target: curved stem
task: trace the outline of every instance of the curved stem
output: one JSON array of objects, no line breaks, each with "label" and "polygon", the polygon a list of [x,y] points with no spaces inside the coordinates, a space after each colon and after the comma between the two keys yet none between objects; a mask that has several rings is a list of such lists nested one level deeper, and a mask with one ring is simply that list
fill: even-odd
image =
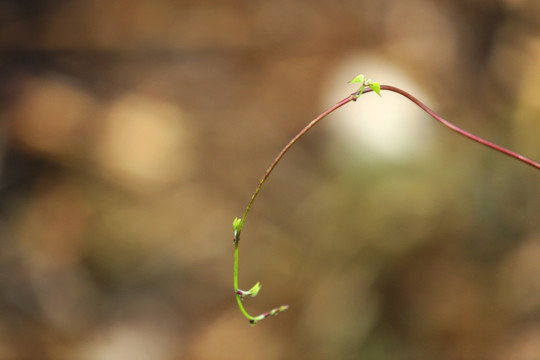
[{"label": "curved stem", "polygon": [[[395,92],[407,98],[418,106],[436,120],[457,133],[469,139],[502,153],[537,169],[540,169],[540,164],[528,158],[510,150],[483,139],[460,128],[451,123],[440,116],[411,94],[399,88],[389,85],[381,85],[379,89]],[[373,91],[373,89],[367,88],[362,92],[367,93]]]},{"label": "curved stem", "polygon": [[234,236],[233,240],[235,248],[234,251],[234,268],[233,272],[234,282],[234,289],[237,302],[242,314],[254,325],[260,320],[276,315],[288,309],[288,305],[283,305],[257,316],[252,316],[246,311],[242,301],[241,292],[238,287],[238,266],[239,248],[240,234],[244,223],[255,200],[264,184],[276,166],[290,148],[305,134],[313,127],[324,118],[331,113],[342,106],[355,99],[355,97],[350,95],[328,109],[313,120],[305,127],[292,139],[291,139],[274,160],[259,182],[249,202],[241,219],[236,219],[233,224],[234,230]]},{"label": "curved stem", "polygon": [[286,152],[304,135],[312,128],[324,118],[331,113],[349,102],[354,100],[354,97],[351,95],[343,99],[322,113],[314,119],[298,133],[295,137],[291,139],[274,160],[261,179],[258,184],[255,191],[252,196],[251,199],[246,208],[242,218],[242,224],[246,219],[248,214],[253,204],[261,189],[265,182],[281,159],[282,159]]},{"label": "curved stem", "polygon": [[234,258],[234,287],[236,299],[239,307],[244,316],[251,322],[253,318],[244,308],[241,296],[238,293],[238,265],[239,251],[238,246],[239,248],[239,243],[235,241]]},{"label": "curved stem", "polygon": [[[257,316],[250,315],[245,309],[243,304],[243,300],[246,295],[252,296],[256,296],[260,288],[259,282],[250,291],[243,291],[238,289],[238,264],[240,233],[254,202],[267,179],[280,161],[287,152],[299,139],[324,118],[328,115],[351,101],[356,101],[362,94],[374,91],[368,83],[363,83],[360,90],[343,99],[322,113],[314,119],[286,144],[271,164],[259,182],[247,206],[241,219],[236,218],[233,223],[234,233],[233,241],[235,246],[234,253],[234,289],[237,302],[242,314],[249,320],[251,324],[255,324],[259,321],[268,317],[276,315],[288,308],[288,305],[284,305],[264,313]],[[474,135],[452,124],[437,114],[415,97],[406,91],[390,85],[380,85],[380,90],[392,91],[401,95],[407,98],[426,112],[436,120],[457,133],[469,139],[502,153],[537,169],[540,169],[540,164],[519,154]]]},{"label": "curved stem", "polygon": [[[245,309],[243,302],[244,297],[246,294],[250,296],[256,296],[260,288],[260,284],[258,282],[250,291],[246,292],[238,289],[238,249],[239,243],[235,241],[234,267],[234,286],[237,303],[243,315],[249,320],[250,324],[255,325],[259,321],[278,314],[288,309],[288,305],[283,305],[261,314],[257,316],[253,316],[248,313]],[[252,291],[256,288],[255,292]]]}]

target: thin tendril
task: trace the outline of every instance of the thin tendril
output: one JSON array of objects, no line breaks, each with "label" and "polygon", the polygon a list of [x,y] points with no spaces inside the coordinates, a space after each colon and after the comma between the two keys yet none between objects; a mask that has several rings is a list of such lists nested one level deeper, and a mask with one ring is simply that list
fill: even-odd
[{"label": "thin tendril", "polygon": [[[240,234],[244,224],[257,196],[268,178],[274,169],[283,157],[292,146],[313,127],[328,115],[351,101],[356,101],[362,94],[375,91],[368,83],[363,83],[360,90],[343,99],[322,113],[314,119],[286,144],[271,164],[259,182],[249,202],[241,219],[237,219],[233,222],[234,232],[233,242],[235,247],[234,252],[234,289],[238,305],[243,315],[249,320],[251,324],[255,324],[259,321],[268,317],[276,315],[288,308],[288,305],[283,305],[257,316],[251,316],[244,308],[243,301],[245,294],[252,296],[256,296],[260,288],[259,282],[250,290],[246,292],[238,289],[238,262]],[[380,90],[392,91],[405,97],[414,103],[440,123],[461,135],[467,138],[513,158],[537,169],[540,169],[540,164],[526,157],[505,148],[483,139],[460,128],[451,123],[440,116],[411,94],[399,88],[389,85],[380,85]]]}]

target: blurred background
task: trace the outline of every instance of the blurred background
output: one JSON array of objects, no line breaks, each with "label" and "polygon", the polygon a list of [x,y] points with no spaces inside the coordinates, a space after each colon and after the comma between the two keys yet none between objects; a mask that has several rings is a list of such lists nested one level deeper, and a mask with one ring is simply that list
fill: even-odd
[{"label": "blurred background", "polygon": [[540,359],[540,174],[534,169],[453,134],[403,98],[390,93],[366,95],[327,118],[296,145],[275,170],[257,200],[242,233],[240,256],[240,287],[246,289],[259,280],[265,285],[257,298],[247,300],[247,310],[255,314],[289,303],[289,311],[251,327],[236,307],[232,283],[232,219],[241,214],[264,171],[287,141],[316,115],[357,89],[346,82],[360,73],[411,92],[449,120],[478,135],[540,161],[540,2],[533,0],[338,0],[283,1],[81,0],[1,0],[0,11],[0,359],[164,359]]}]

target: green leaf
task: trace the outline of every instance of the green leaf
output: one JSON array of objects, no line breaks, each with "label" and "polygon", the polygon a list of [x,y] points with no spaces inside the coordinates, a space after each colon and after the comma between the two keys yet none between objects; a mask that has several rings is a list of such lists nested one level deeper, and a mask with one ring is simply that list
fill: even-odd
[{"label": "green leaf", "polygon": [[380,83],[378,82],[373,82],[369,84],[369,86],[374,92],[380,96],[381,96],[380,91]]},{"label": "green leaf", "polygon": [[236,293],[243,301],[246,296],[255,297],[259,292],[262,286],[260,283],[261,282],[257,282],[252,288],[246,291],[245,290],[237,289]]},{"label": "green leaf", "polygon": [[363,84],[365,80],[365,76],[362,74],[360,74],[356,76],[356,77],[349,81],[349,83],[359,83]]},{"label": "green leaf", "polygon": [[247,295],[253,297],[257,296],[262,286],[260,283],[261,282],[257,282],[252,288],[245,293],[245,295]]}]

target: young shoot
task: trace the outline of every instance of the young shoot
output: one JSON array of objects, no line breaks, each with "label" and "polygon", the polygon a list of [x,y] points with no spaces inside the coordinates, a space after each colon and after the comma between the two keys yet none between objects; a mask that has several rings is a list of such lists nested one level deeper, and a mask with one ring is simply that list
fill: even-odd
[{"label": "young shoot", "polygon": [[325,117],[348,103],[357,101],[360,96],[369,92],[373,92],[380,96],[382,91],[389,91],[397,93],[408,99],[440,123],[458,134],[483,145],[493,150],[497,151],[534,168],[540,171],[540,164],[519,154],[474,135],[454,125],[437,114],[414,96],[402,89],[389,85],[383,85],[366,77],[362,74],[357,75],[348,83],[360,84],[359,88],[354,92],[335,104],[315,118],[287,143],[273,161],[259,182],[244,212],[242,218],[235,218],[233,222],[234,264],[234,291],[240,310],[253,326],[259,321],[278,314],[288,309],[288,305],[284,305],[280,306],[256,316],[252,316],[245,310],[243,302],[247,297],[256,297],[262,286],[258,281],[251,289],[246,291],[238,289],[238,262],[240,235],[246,220],[255,200],[264,184],[276,166],[285,154],[296,142]]}]

